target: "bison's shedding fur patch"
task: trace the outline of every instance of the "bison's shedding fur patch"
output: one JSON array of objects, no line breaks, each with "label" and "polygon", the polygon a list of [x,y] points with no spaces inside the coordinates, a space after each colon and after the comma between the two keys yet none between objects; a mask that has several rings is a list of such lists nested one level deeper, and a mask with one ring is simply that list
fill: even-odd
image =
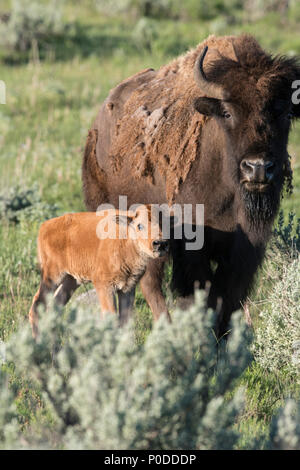
[{"label": "bison's shedding fur patch", "polygon": [[[124,106],[122,114],[118,122],[118,136],[115,136],[111,150],[111,155],[116,173],[125,164],[131,168],[132,174],[139,178],[145,178],[154,184],[156,167],[166,181],[166,191],[168,203],[172,204],[180,186],[185,180],[193,162],[196,158],[201,136],[201,128],[207,117],[195,112],[193,104],[195,99],[202,95],[193,79],[193,66],[196,59],[205,45],[213,49],[217,48],[219,52],[231,58],[235,58],[234,50],[232,45],[233,37],[218,38],[211,36],[195,49],[180,57],[160,69],[146,85],[142,84],[131,94]],[[162,158],[165,154],[169,158]]]}]

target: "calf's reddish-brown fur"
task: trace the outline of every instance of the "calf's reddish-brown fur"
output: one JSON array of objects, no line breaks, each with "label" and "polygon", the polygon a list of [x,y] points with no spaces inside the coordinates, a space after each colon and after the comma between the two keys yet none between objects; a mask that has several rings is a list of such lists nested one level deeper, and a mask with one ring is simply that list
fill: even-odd
[{"label": "calf's reddish-brown fur", "polygon": [[[38,319],[37,308],[40,303],[45,304],[47,294],[53,291],[56,301],[64,306],[80,283],[91,281],[95,286],[103,313],[116,311],[113,294],[117,291],[127,292],[133,289],[146,270],[147,263],[151,259],[163,256],[167,250],[167,243],[163,238],[158,219],[150,205],[138,207],[135,212],[127,212],[110,209],[96,213],[83,213],[69,214],[46,221],[41,226],[38,238],[38,255],[42,273],[42,278],[40,286],[35,296],[30,311],[29,316],[34,338],[38,331],[37,327]],[[110,234],[111,239],[107,237],[108,227],[112,230]]]}]

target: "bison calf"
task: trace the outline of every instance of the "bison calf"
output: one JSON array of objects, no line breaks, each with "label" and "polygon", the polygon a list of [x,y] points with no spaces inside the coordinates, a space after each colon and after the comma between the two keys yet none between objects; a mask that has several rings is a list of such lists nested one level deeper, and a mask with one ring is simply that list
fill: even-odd
[{"label": "bison calf", "polygon": [[150,204],[137,207],[136,212],[128,212],[111,209],[95,213],[84,213],[68,214],[44,222],[41,227],[38,238],[38,256],[42,274],[41,284],[35,296],[30,311],[29,316],[34,338],[37,334],[37,325],[38,321],[37,308],[40,303],[45,304],[47,293],[54,292],[55,301],[60,304],[65,305],[80,284],[91,281],[95,286],[103,313],[116,311],[114,296],[115,291],[130,292],[144,274],[150,259],[156,258],[166,255],[168,248],[168,242],[163,238],[158,218]]}]

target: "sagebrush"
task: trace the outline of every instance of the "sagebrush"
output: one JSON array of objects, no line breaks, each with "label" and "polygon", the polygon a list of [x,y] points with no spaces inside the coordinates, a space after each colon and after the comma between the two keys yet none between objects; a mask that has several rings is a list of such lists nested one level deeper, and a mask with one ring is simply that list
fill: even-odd
[{"label": "sagebrush", "polygon": [[0,45],[5,46],[17,51],[26,51],[34,45],[34,41],[38,42],[43,41],[47,42],[51,37],[64,32],[65,26],[62,20],[62,16],[61,3],[56,0],[52,0],[45,5],[39,2],[30,0],[13,0],[12,4],[12,8],[5,22],[0,23]]},{"label": "sagebrush", "polygon": [[[6,365],[14,363],[16,372],[27,377],[42,396],[45,407],[51,415],[51,421],[39,420],[20,432],[17,420],[17,413],[7,381],[2,375],[0,397],[0,418],[2,431],[0,437],[1,446],[5,448],[121,449],[235,449],[240,438],[236,423],[245,406],[243,389],[235,387],[239,378],[251,360],[249,346],[251,338],[240,314],[234,314],[230,339],[218,347],[213,331],[215,316],[214,312],[206,310],[204,296],[197,293],[195,304],[187,311],[175,311],[171,325],[163,318],[156,323],[143,345],[135,340],[131,322],[126,328],[119,328],[115,317],[111,316],[101,321],[100,316],[89,310],[78,307],[70,310],[67,319],[53,306],[41,315],[39,341],[33,341],[28,325],[22,327],[8,342],[5,357]],[[285,448],[286,440],[282,435],[282,423],[286,423],[288,430],[297,430],[295,405],[293,401],[293,407],[289,403],[272,424],[272,438],[266,446]],[[288,444],[290,448],[297,445],[300,437],[297,433],[295,438]]]},{"label": "sagebrush", "polygon": [[269,371],[275,372],[284,370],[290,377],[300,381],[300,255],[300,219],[296,220],[293,213],[289,214],[287,223],[285,223],[283,212],[281,212],[267,254],[267,258],[263,266],[262,275],[264,279],[263,300],[258,302],[260,321],[256,329],[255,335],[254,352],[256,359],[262,367]]}]

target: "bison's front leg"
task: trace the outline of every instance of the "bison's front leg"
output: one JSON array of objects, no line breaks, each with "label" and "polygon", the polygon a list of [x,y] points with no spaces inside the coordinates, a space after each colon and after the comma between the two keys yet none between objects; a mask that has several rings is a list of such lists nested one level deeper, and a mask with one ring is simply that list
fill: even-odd
[{"label": "bison's front leg", "polygon": [[165,259],[159,259],[157,260],[151,260],[149,263],[145,273],[140,282],[142,292],[153,314],[154,320],[156,320],[163,314],[167,315],[168,320],[171,321],[167,306],[162,292],[162,284],[164,273],[164,269]]},{"label": "bison's front leg", "polygon": [[208,307],[216,308],[220,298],[220,309],[217,320],[216,331],[217,337],[220,338],[228,334],[231,316],[233,312],[242,308],[252,286],[255,274],[263,258],[263,248],[260,246],[256,247],[251,244],[246,237],[239,234],[240,235],[228,256],[223,258],[219,263],[213,279],[208,299]]}]

